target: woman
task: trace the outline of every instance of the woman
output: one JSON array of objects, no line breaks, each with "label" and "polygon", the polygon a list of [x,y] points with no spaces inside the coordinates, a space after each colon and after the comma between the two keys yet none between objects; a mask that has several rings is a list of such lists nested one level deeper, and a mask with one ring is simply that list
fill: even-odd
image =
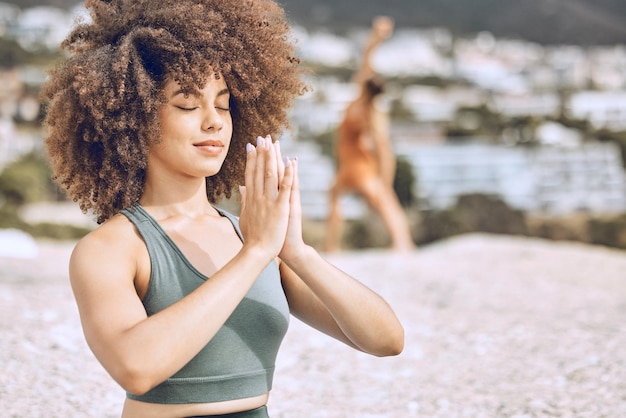
[{"label": "woman", "polygon": [[[282,159],[279,143],[271,140],[287,123],[287,111],[294,97],[304,90],[283,10],[271,0],[88,0],[92,21],[76,27],[63,44],[70,57],[52,71],[42,93],[49,99],[46,145],[56,178],[85,212],[94,212],[100,226],[77,243],[70,261],[70,278],[87,342],[101,364],[127,392],[121,417],[184,417],[197,416],[268,417],[266,405],[272,384],[274,361],[291,313],[317,329],[357,349],[378,356],[397,355],[403,348],[403,328],[385,301],[351,277],[332,266],[302,240],[300,201],[296,160]],[[213,205],[222,197],[230,197],[232,188],[241,184],[242,207],[239,219]]]},{"label": "woman", "polygon": [[334,181],[329,193],[329,211],[326,246],[326,251],[331,252],[339,250],[343,225],[343,220],[339,210],[341,196],[351,191],[360,195],[381,218],[390,235],[392,250],[409,251],[415,248],[408,219],[393,188],[396,164],[388,133],[388,121],[386,115],[377,109],[376,101],[384,91],[384,85],[373,69],[372,59],[375,49],[392,34],[394,25],[391,19],[382,15],[374,19],[368,41],[364,50],[362,63],[352,80],[359,86],[359,96],[347,106],[342,120],[338,127],[336,149],[337,167]]}]

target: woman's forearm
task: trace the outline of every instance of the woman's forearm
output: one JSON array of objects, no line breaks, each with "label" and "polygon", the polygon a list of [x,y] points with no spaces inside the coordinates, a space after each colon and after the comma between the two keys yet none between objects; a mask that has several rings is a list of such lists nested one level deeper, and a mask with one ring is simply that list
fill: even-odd
[{"label": "woman's forearm", "polygon": [[356,347],[365,352],[379,356],[396,355],[402,351],[404,343],[404,330],[396,315],[386,301],[373,291],[354,278],[329,263],[316,251],[311,247],[307,246],[298,257],[291,260],[284,260],[287,264],[311,290],[324,305],[342,332]]}]

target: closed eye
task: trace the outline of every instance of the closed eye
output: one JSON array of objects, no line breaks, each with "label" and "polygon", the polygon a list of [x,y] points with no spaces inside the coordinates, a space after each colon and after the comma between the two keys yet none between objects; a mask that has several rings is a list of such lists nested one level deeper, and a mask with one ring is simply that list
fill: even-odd
[{"label": "closed eye", "polygon": [[185,111],[192,111],[196,109],[198,109],[198,107],[191,107],[175,106],[179,109]]}]

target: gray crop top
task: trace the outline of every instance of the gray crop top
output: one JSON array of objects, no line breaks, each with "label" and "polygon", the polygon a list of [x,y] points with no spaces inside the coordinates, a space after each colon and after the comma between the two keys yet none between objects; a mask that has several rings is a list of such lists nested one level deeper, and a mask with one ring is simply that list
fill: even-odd
[{"label": "gray crop top", "polygon": [[[289,318],[288,305],[282,288],[277,263],[271,262],[259,276],[245,297],[211,341],[188,363],[174,375],[142,396],[127,393],[128,398],[151,403],[174,404],[215,402],[256,396],[267,392],[271,389],[276,358],[279,346],[287,330]],[[159,225],[138,203],[121,211],[137,228],[147,247],[151,262],[151,275],[148,289],[143,301],[147,314],[152,315],[166,308],[190,293],[204,282],[210,279],[194,268],[173,241]],[[243,240],[237,219],[232,215],[218,208],[219,213],[230,220],[238,235]]]}]

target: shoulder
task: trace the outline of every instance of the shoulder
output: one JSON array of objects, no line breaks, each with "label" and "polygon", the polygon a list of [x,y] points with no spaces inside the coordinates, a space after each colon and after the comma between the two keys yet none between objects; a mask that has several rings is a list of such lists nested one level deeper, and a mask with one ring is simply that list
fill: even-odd
[{"label": "shoulder", "polygon": [[94,248],[99,248],[103,249],[108,247],[113,248],[117,248],[131,244],[132,238],[137,238],[136,230],[133,224],[124,216],[119,214],[114,216],[79,240],[74,251],[85,249]]},{"label": "shoulder", "polygon": [[353,121],[357,121],[361,122],[369,118],[371,114],[372,107],[366,103],[360,100],[358,100],[351,103],[346,109],[345,113],[347,118],[351,119]]},{"label": "shoulder", "polygon": [[76,277],[80,277],[95,270],[109,270],[114,266],[123,269],[134,270],[142,241],[132,223],[125,216],[117,214],[78,241],[72,253],[70,260],[70,276],[72,280]]}]

